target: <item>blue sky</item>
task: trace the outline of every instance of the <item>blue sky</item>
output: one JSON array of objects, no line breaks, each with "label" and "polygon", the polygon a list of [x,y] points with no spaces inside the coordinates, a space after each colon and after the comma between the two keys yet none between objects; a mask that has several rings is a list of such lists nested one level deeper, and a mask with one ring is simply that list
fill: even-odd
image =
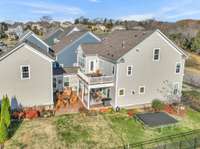
[{"label": "blue sky", "polygon": [[152,18],[159,20],[166,21],[176,21],[182,19],[200,19],[200,0],[0,0],[0,21],[9,21],[7,20],[19,21],[38,20],[41,16],[48,15],[52,16],[56,20],[64,21],[65,20],[69,20],[71,21],[75,18],[82,16],[93,18],[104,17],[116,19],[129,20],[142,20]]}]

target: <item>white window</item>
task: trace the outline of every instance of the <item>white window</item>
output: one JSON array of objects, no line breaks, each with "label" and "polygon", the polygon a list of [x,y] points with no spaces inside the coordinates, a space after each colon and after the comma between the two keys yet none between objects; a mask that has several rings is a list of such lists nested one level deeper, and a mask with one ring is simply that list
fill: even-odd
[{"label": "white window", "polygon": [[158,49],[154,49],[153,54],[153,60],[155,61],[159,61],[160,57],[160,49],[156,48]]},{"label": "white window", "polygon": [[128,66],[127,69],[127,76],[131,76],[132,74],[132,72],[133,66]]},{"label": "white window", "polygon": [[30,66],[28,65],[23,65],[20,67],[21,71],[21,78],[22,80],[29,79],[30,79]]},{"label": "white window", "polygon": [[90,71],[93,72],[94,70],[94,61],[90,61]]},{"label": "white window", "polygon": [[145,86],[140,86],[139,89],[139,94],[145,94]]},{"label": "white window", "polygon": [[125,89],[119,89],[119,96],[124,96],[125,94]]},{"label": "white window", "polygon": [[181,71],[181,63],[176,63],[176,71],[175,69],[176,74],[179,74]]},{"label": "white window", "polygon": [[178,95],[179,93],[179,83],[174,83],[173,92],[174,95]]}]

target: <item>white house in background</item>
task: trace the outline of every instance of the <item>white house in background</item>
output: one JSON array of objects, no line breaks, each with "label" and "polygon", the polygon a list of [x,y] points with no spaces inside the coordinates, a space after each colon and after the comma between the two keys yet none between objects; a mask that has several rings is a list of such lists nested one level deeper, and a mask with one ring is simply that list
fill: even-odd
[{"label": "white house in background", "polygon": [[80,71],[78,71],[79,82],[78,89],[78,95],[88,109],[101,105],[103,100],[111,100],[110,103],[113,107],[127,107],[148,105],[155,99],[159,99],[168,102],[179,102],[181,94],[184,71],[184,66],[187,55],[171,41],[159,30],[153,31],[116,31],[107,36],[101,43],[91,44],[83,44],[78,47],[77,62],[80,67]]}]

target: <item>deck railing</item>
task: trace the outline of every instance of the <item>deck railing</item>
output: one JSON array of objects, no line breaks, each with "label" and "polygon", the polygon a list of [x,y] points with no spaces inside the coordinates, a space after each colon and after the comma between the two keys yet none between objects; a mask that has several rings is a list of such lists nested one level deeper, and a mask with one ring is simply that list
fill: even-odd
[{"label": "deck railing", "polygon": [[113,83],[114,79],[114,77],[112,76],[104,76],[94,77],[88,76],[80,71],[78,71],[78,75],[85,81],[89,84],[100,84],[109,83]]}]

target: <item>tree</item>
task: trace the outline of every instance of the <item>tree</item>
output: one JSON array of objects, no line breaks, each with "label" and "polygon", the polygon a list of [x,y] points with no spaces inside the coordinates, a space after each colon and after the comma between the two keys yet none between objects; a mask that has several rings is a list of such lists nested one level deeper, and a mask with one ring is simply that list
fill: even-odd
[{"label": "tree", "polygon": [[45,22],[49,23],[53,20],[51,16],[42,16],[40,19],[41,22]]},{"label": "tree", "polygon": [[11,121],[10,112],[10,104],[9,100],[7,96],[4,96],[1,103],[1,107],[0,120],[0,144],[3,144],[6,140],[8,136],[8,129],[10,125]]},{"label": "tree", "polygon": [[11,122],[10,118],[11,120],[10,115],[10,104],[9,100],[7,96],[4,96],[2,100],[1,107],[1,113],[0,120],[4,122],[5,122],[7,129],[10,125],[10,120]]},{"label": "tree", "polygon": [[[6,140],[8,137],[8,130],[5,123],[2,121],[0,123],[0,145],[3,144]],[[1,147],[2,146],[0,146],[0,147]]]},{"label": "tree", "polygon": [[195,52],[196,51],[199,49],[200,49],[200,32],[198,32],[196,36],[192,41],[192,43],[191,50]]}]

